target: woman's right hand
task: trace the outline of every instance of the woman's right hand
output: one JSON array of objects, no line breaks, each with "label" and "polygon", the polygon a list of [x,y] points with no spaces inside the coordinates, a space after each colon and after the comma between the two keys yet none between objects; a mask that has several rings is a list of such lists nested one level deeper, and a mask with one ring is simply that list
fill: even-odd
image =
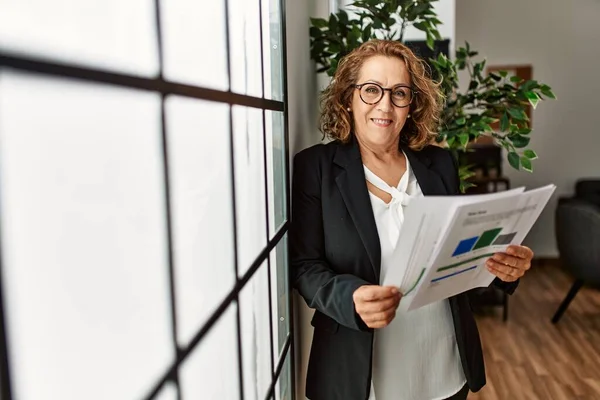
[{"label": "woman's right hand", "polygon": [[393,320],[402,295],[397,288],[392,286],[364,285],[355,290],[353,294],[353,298],[355,309],[358,314],[364,322],[370,328],[382,328],[388,325]]}]

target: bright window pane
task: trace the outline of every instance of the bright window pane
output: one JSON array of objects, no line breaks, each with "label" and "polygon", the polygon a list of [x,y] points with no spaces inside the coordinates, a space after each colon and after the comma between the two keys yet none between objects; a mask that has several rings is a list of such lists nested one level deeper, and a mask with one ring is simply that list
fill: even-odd
[{"label": "bright window pane", "polygon": [[231,82],[231,87],[233,92],[245,94],[258,97],[262,96],[261,62],[260,23],[260,17],[259,0],[228,0],[229,4],[230,56],[232,61],[231,66],[232,71]]},{"label": "bright window pane", "polygon": [[233,106],[233,129],[235,145],[235,185],[238,250],[238,269],[240,276],[244,274],[266,245],[266,213],[263,126],[263,117],[262,110],[243,107]]},{"label": "bright window pane", "polygon": [[266,261],[253,276],[240,293],[242,349],[243,347],[244,395],[244,400],[264,400],[272,379],[270,328],[268,272]]},{"label": "bright window pane", "polygon": [[229,105],[179,97],[169,97],[166,102],[166,117],[168,137],[169,163],[173,230],[178,340],[182,345],[186,345],[232,289],[235,283],[235,270],[233,256],[233,229],[230,154]]},{"label": "bright window pane", "polygon": [[282,27],[280,15],[280,0],[262,0],[263,44],[264,70],[265,88],[264,89],[265,97],[270,99],[279,100],[283,100],[283,64]]},{"label": "bright window pane", "polygon": [[153,77],[158,73],[158,59],[154,2],[146,0],[51,0],[1,0],[0,5],[0,50],[25,54],[29,56],[79,64],[90,67]]},{"label": "bright window pane", "polygon": [[222,90],[228,90],[227,51],[225,20],[225,0],[198,1],[176,0],[161,0],[160,5],[164,54],[164,61],[165,77],[171,80],[204,87]]},{"label": "bright window pane", "polygon": [[275,364],[276,364],[290,330],[289,311],[289,299],[288,276],[287,270],[288,266],[287,259],[288,259],[287,250],[287,234],[285,234],[270,255],[271,265],[271,287],[272,293],[271,297],[273,312],[274,350]]},{"label": "bright window pane", "polygon": [[154,399],[155,400],[178,400],[178,396],[177,387],[172,383],[166,383],[158,394]]},{"label": "bright window pane", "polygon": [[2,72],[0,78],[0,161],[4,305],[7,312],[9,358],[14,387],[14,399],[96,399],[141,398],[174,360],[171,321],[160,132],[160,97],[155,94],[9,72]]},{"label": "bright window pane", "polygon": [[286,184],[287,179],[286,172],[287,152],[285,146],[285,141],[284,118],[283,113],[274,111],[266,111],[267,164],[268,176],[269,212],[269,236],[272,238],[280,229],[283,224],[287,219],[286,210],[287,193]]},{"label": "bright window pane", "polygon": [[276,400],[292,400],[291,369],[291,356],[290,354],[292,350],[290,346],[290,349],[287,353],[287,355],[278,380],[276,384],[275,390]]},{"label": "bright window pane", "polygon": [[236,306],[230,306],[220,317],[220,318],[208,333],[183,363],[179,369],[180,386],[183,399],[220,399],[235,400],[240,398],[238,353],[236,315]]}]

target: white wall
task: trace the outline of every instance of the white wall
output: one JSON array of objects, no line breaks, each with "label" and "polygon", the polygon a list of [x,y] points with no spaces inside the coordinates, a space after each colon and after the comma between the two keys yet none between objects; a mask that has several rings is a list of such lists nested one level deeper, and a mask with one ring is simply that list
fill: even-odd
[{"label": "white wall", "polygon": [[501,2],[490,0],[459,0],[456,5],[456,37],[458,45],[463,45],[466,40],[488,60],[488,65],[529,64],[533,65],[533,78],[550,85],[558,97],[557,101],[543,102],[533,113],[532,121],[534,129],[530,146],[537,152],[540,158],[534,161],[534,173],[518,172],[508,166],[504,168],[513,186],[537,187],[551,182],[557,184],[557,191],[527,238],[525,243],[533,249],[538,257],[557,257],[553,219],[557,196],[572,194],[575,181],[581,177],[600,177],[600,158],[597,153],[600,148],[600,129],[597,123],[600,83],[595,70],[600,61],[600,24],[600,3],[596,0],[578,0],[574,3],[560,0],[505,0]]},{"label": "white wall", "polygon": [[[326,17],[328,10],[328,2],[323,0],[312,0],[308,1],[286,0],[287,61],[288,101],[288,115],[290,146],[290,164],[295,153],[320,141],[321,135],[317,128],[317,80],[314,63],[310,59],[309,17],[314,16]],[[294,312],[296,371],[296,399],[305,399],[305,384],[309,350],[312,339],[312,329],[310,322],[313,312],[296,293],[294,299]]]}]

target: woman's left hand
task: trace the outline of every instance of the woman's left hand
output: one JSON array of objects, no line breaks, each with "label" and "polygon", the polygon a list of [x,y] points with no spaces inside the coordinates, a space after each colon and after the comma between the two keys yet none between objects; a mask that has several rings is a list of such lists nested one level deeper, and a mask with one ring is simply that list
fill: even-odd
[{"label": "woman's left hand", "polygon": [[532,250],[525,246],[515,245],[510,245],[507,249],[505,253],[496,253],[486,262],[486,266],[489,271],[503,281],[508,282],[512,282],[522,277],[531,266],[531,262],[534,254]]}]

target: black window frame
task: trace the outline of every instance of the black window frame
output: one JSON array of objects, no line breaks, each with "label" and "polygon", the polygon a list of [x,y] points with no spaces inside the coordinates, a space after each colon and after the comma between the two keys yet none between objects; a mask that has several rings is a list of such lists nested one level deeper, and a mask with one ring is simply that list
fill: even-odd
[{"label": "black window frame", "polygon": [[[165,191],[165,209],[168,251],[168,260],[173,339],[176,353],[175,360],[149,389],[144,399],[154,399],[168,382],[176,385],[179,400],[183,399],[179,384],[179,367],[206,336],[229,306],[237,303],[237,345],[240,400],[244,399],[239,297],[241,291],[261,266],[268,268],[270,296],[272,291],[270,254],[285,236],[289,227],[290,210],[288,102],[287,94],[286,19],[285,0],[278,0],[281,31],[281,52],[283,96],[281,101],[235,93],[230,90],[222,91],[167,80],[163,76],[164,66],[160,11],[160,0],[152,2],[155,9],[156,39],[159,61],[159,74],[155,79],[52,61],[25,55],[17,55],[0,50],[0,72],[8,69],[38,75],[147,91],[161,95],[161,114],[163,175]],[[177,337],[172,230],[172,216],[169,174],[168,144],[165,120],[165,100],[168,95],[173,95],[221,103],[229,105],[231,177],[234,230],[234,252],[236,283],[212,314],[186,346],[180,346],[177,342]],[[234,148],[232,114],[233,105],[262,109],[263,123],[263,136],[265,164],[264,170],[267,235],[267,244],[241,278],[238,274],[237,237],[234,167]],[[283,130],[285,156],[283,161],[285,168],[285,221],[273,237],[269,239],[269,218],[266,134],[265,111],[283,112]],[[275,339],[273,331],[274,312],[269,299],[271,359],[272,380],[265,400],[275,399],[275,389],[285,363],[289,356],[291,399],[295,399],[295,363],[293,347],[293,309],[291,288],[287,283],[287,302],[289,331],[278,361],[274,366]],[[5,268],[2,255],[2,234],[0,230],[0,392],[2,400],[14,400],[13,395],[8,347],[2,273]],[[225,7],[228,79],[231,84],[229,5],[227,0],[222,0]],[[263,3],[270,0],[258,0],[260,12],[262,82],[264,83],[264,50],[262,12]]]}]

